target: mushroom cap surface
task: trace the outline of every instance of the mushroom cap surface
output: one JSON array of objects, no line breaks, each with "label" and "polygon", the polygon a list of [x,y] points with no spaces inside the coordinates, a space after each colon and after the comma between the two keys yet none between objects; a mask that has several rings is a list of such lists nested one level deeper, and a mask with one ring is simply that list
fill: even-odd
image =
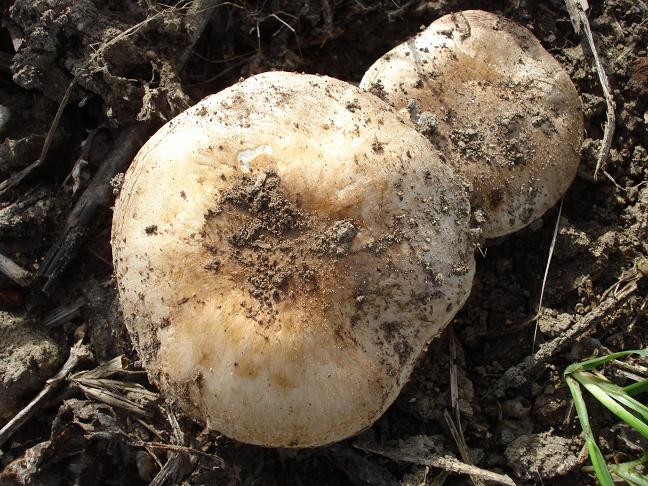
[{"label": "mushroom cap surface", "polygon": [[509,20],[487,12],[473,10],[447,15],[438,19],[422,32],[388,52],[368,69],[360,84],[362,88],[374,93],[403,112],[410,111],[410,115],[452,167],[463,174],[473,187],[471,202],[474,210],[481,210],[484,221],[480,221],[484,237],[491,238],[514,232],[538,218],[562,197],[574,179],[580,160],[580,149],[583,138],[583,118],[581,102],[575,87],[563,68],[527,29]]},{"label": "mushroom cap surface", "polygon": [[112,234],[114,264],[124,318],[145,369],[156,384],[194,417],[228,436],[247,443],[281,447],[317,446],[346,438],[371,425],[397,396],[422,350],[456,313],[469,294],[474,270],[473,244],[468,232],[469,206],[465,186],[439,163],[433,146],[389,105],[350,84],[327,77],[276,72],[257,75],[205,99],[166,124],[141,149],[128,171],[115,207]]}]

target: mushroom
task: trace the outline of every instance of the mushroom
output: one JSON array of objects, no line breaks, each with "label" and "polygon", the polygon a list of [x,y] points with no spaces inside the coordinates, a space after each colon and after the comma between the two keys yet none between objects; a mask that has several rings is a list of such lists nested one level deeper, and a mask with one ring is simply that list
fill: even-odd
[{"label": "mushroom", "polygon": [[473,244],[468,228],[470,213],[465,184],[442,167],[430,142],[386,103],[352,85],[327,77],[276,72],[254,76],[198,103],[162,127],[141,149],[128,171],[115,207],[112,236],[115,270],[125,322],[144,366],[152,381],[196,419],[236,440],[266,446],[289,447],[317,446],[346,438],[371,425],[395,399],[422,351],[455,314],[468,296],[474,271]]},{"label": "mushroom", "polygon": [[472,10],[441,17],[420,33],[387,53],[369,68],[359,86],[377,95],[411,117],[455,170],[461,173],[473,187],[471,202],[484,236],[490,238],[514,232],[538,218],[562,197],[574,179],[580,159],[580,148],[583,138],[583,117],[581,104],[577,91],[566,72],[527,29],[511,21],[487,12]]}]

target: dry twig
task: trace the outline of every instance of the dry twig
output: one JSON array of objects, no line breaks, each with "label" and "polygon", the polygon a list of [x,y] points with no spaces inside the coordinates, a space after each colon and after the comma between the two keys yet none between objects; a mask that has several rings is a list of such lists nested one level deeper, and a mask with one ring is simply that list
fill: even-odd
[{"label": "dry twig", "polygon": [[158,442],[132,441],[128,443],[135,447],[144,447],[154,449],[158,449],[176,452],[181,452],[186,454],[199,456],[208,459],[217,463],[218,467],[224,467],[225,465],[222,459],[218,456],[204,452],[194,448],[186,446],[181,446],[173,444],[169,444]]},{"label": "dry twig", "polygon": [[0,253],[0,272],[14,282],[23,287],[28,287],[30,280],[30,273],[21,267],[8,257]]},{"label": "dry twig", "polygon": [[150,391],[139,384],[110,378],[117,373],[134,373],[127,370],[128,360],[121,355],[91,370],[81,371],[73,374],[68,378],[69,382],[77,386],[88,398],[105,403],[111,406],[123,409],[137,416],[144,416],[149,415],[143,405],[158,398],[158,394]]},{"label": "dry twig", "polygon": [[37,187],[32,190],[27,192],[21,199],[11,204],[4,208],[0,209],[0,226],[12,226],[14,223],[13,219],[19,217],[38,202],[45,199],[48,194],[48,189],[41,187]]},{"label": "dry twig", "polygon": [[[466,441],[461,430],[459,429],[460,425],[455,424],[453,419],[446,409],[444,411],[444,417],[454,441],[462,458],[464,464],[469,467],[474,467]],[[472,474],[470,472],[466,472],[475,486],[484,486],[483,477],[478,475]]]},{"label": "dry twig", "polygon": [[[181,482],[185,473],[184,469],[190,459],[184,451],[177,449],[174,453],[170,455],[163,467],[149,484],[149,486],[162,486],[168,484],[177,484]],[[177,446],[184,447],[185,437],[175,415],[168,405],[166,407],[167,416],[173,432],[173,439]]]},{"label": "dry twig", "polygon": [[451,473],[470,475],[472,477],[508,486],[515,486],[514,482],[508,475],[504,475],[485,470],[471,465],[466,464],[451,456],[444,456],[431,453],[421,454],[417,454],[395,447],[386,447],[376,444],[367,445],[355,443],[354,446],[367,452],[375,453],[393,460],[438,468]]},{"label": "dry twig", "polygon": [[[461,413],[459,407],[459,399],[456,358],[457,360],[457,343],[452,325],[448,330],[449,335],[450,353],[450,357],[451,361],[450,366],[451,404],[454,415],[454,419],[447,410],[444,410],[444,417],[454,441],[460,453],[463,462],[468,465],[473,466],[472,458],[464,436],[461,425]],[[475,486],[484,486],[482,479],[478,476],[471,476],[469,477]]]},{"label": "dry twig", "polygon": [[508,369],[489,393],[500,398],[507,388],[522,386],[526,382],[531,374],[547,363],[568,345],[583,335],[594,330],[597,321],[622,304],[635,293],[638,287],[638,277],[631,281],[617,293],[610,296],[597,307],[584,316],[565,332],[554,339],[541,345],[537,352],[527,357],[520,363]]},{"label": "dry twig", "polygon": [[602,144],[600,149],[594,174],[595,181],[598,176],[598,172],[605,169],[610,150],[615,129],[616,118],[615,117],[615,104],[606,73],[602,65],[594,42],[592,33],[586,12],[589,7],[586,0],[565,0],[566,5],[576,34],[584,34],[594,59],[595,66],[603,92],[607,107],[607,117]]},{"label": "dry twig", "polygon": [[49,150],[50,146],[64,110],[78,79],[78,75],[71,80],[62,99],[46,136],[39,158],[22,170],[14,174],[0,184],[0,196],[17,185],[26,177],[36,169],[41,166],[45,159]]},{"label": "dry twig", "polygon": [[129,126],[122,128],[115,141],[115,148],[108,158],[100,168],[84,192],[74,206],[65,223],[62,233],[50,249],[36,275],[44,280],[42,288],[43,292],[48,293],[59,276],[73,257],[83,241],[90,223],[98,208],[107,201],[111,193],[110,180],[130,162],[135,153],[139,149],[148,133],[148,127],[144,124]]},{"label": "dry twig", "polygon": [[43,327],[55,327],[63,325],[79,315],[79,311],[82,306],[85,305],[86,301],[83,297],[76,299],[72,304],[64,304],[56,308],[46,316],[42,324]]},{"label": "dry twig", "polygon": [[537,310],[534,320],[535,320],[535,325],[532,346],[532,354],[535,350],[535,346],[539,324],[538,320],[541,314],[543,300],[550,266],[557,238],[564,200],[564,196],[560,202],[559,210],[551,242],[543,279]]}]

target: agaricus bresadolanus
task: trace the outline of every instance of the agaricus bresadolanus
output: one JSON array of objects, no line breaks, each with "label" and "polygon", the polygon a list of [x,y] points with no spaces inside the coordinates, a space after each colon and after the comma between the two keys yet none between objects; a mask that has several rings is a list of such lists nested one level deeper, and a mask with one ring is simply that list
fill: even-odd
[{"label": "agaricus bresadolanus", "polygon": [[474,270],[473,247],[468,229],[469,205],[463,182],[441,165],[431,143],[385,102],[351,85],[330,78],[290,73],[266,73],[251,78],[205,99],[167,124],[142,147],[128,171],[115,208],[112,239],[115,269],[125,320],[144,367],[161,390],[210,427],[240,441],[269,446],[300,447],[321,445],[348,437],[372,424],[398,395],[422,350],[444,327],[468,297]]},{"label": "agaricus bresadolanus", "polygon": [[441,17],[416,36],[391,50],[368,69],[360,85],[409,115],[434,144],[454,170],[460,172],[473,187],[471,202],[486,238],[504,235],[520,229],[539,217],[562,197],[574,179],[580,159],[580,149],[583,137],[583,114],[579,96],[567,73],[527,29],[511,21],[483,11],[466,11]]}]

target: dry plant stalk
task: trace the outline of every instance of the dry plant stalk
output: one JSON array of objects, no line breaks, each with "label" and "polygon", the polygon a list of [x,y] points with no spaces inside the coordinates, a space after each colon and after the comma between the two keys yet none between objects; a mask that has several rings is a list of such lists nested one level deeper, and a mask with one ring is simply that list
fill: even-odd
[{"label": "dry plant stalk", "polygon": [[434,454],[414,454],[409,451],[391,447],[384,447],[376,444],[366,445],[356,443],[354,446],[358,449],[380,455],[396,461],[406,462],[426,466],[438,468],[451,473],[468,475],[472,478],[478,478],[485,481],[490,481],[497,484],[508,486],[515,486],[515,482],[507,475],[498,474],[472,465],[466,464],[451,456],[445,456]]},{"label": "dry plant stalk", "polygon": [[518,364],[508,369],[493,388],[491,394],[498,397],[503,395],[506,389],[523,385],[527,380],[530,374],[540,366],[550,361],[566,346],[584,334],[593,331],[593,324],[613,310],[621,305],[637,291],[640,277],[637,270],[635,277],[629,280],[623,288],[609,296],[597,307],[584,316],[563,334],[548,342],[541,345],[537,351]]},{"label": "dry plant stalk", "polygon": [[65,383],[67,378],[74,368],[81,362],[90,359],[92,355],[88,347],[79,340],[71,349],[67,360],[58,373],[48,380],[45,386],[37,396],[14,417],[0,430],[0,447],[28,420],[29,420],[44,403],[51,393],[59,388]]},{"label": "dry plant stalk", "polygon": [[123,409],[138,416],[144,416],[149,415],[142,404],[155,400],[159,395],[146,389],[142,385],[110,378],[116,373],[133,373],[126,370],[129,364],[125,356],[121,355],[91,370],[76,372],[68,378],[69,382],[75,385],[91,399],[105,403],[111,406]]},{"label": "dry plant stalk", "polygon": [[605,169],[610,150],[615,129],[615,125],[616,121],[615,112],[616,107],[610,87],[607,75],[602,65],[594,42],[592,33],[586,12],[589,7],[587,0],[565,0],[575,33],[584,35],[594,58],[594,62],[606,103],[606,122],[602,144],[600,149],[594,174],[594,179],[597,180],[599,171]]},{"label": "dry plant stalk", "polygon": [[29,272],[25,270],[8,257],[0,253],[0,273],[4,274],[8,278],[22,287],[28,287],[31,276]]},{"label": "dry plant stalk", "polygon": [[[454,417],[446,410],[444,410],[444,417],[452,437],[460,453],[462,459],[468,466],[474,466],[470,452],[464,436],[461,424],[461,414],[458,399],[459,393],[458,389],[457,368],[456,362],[457,356],[457,342],[452,325],[449,329],[450,357],[450,369],[451,401]],[[484,486],[484,483],[480,477],[471,475],[470,478],[475,486]]]}]

